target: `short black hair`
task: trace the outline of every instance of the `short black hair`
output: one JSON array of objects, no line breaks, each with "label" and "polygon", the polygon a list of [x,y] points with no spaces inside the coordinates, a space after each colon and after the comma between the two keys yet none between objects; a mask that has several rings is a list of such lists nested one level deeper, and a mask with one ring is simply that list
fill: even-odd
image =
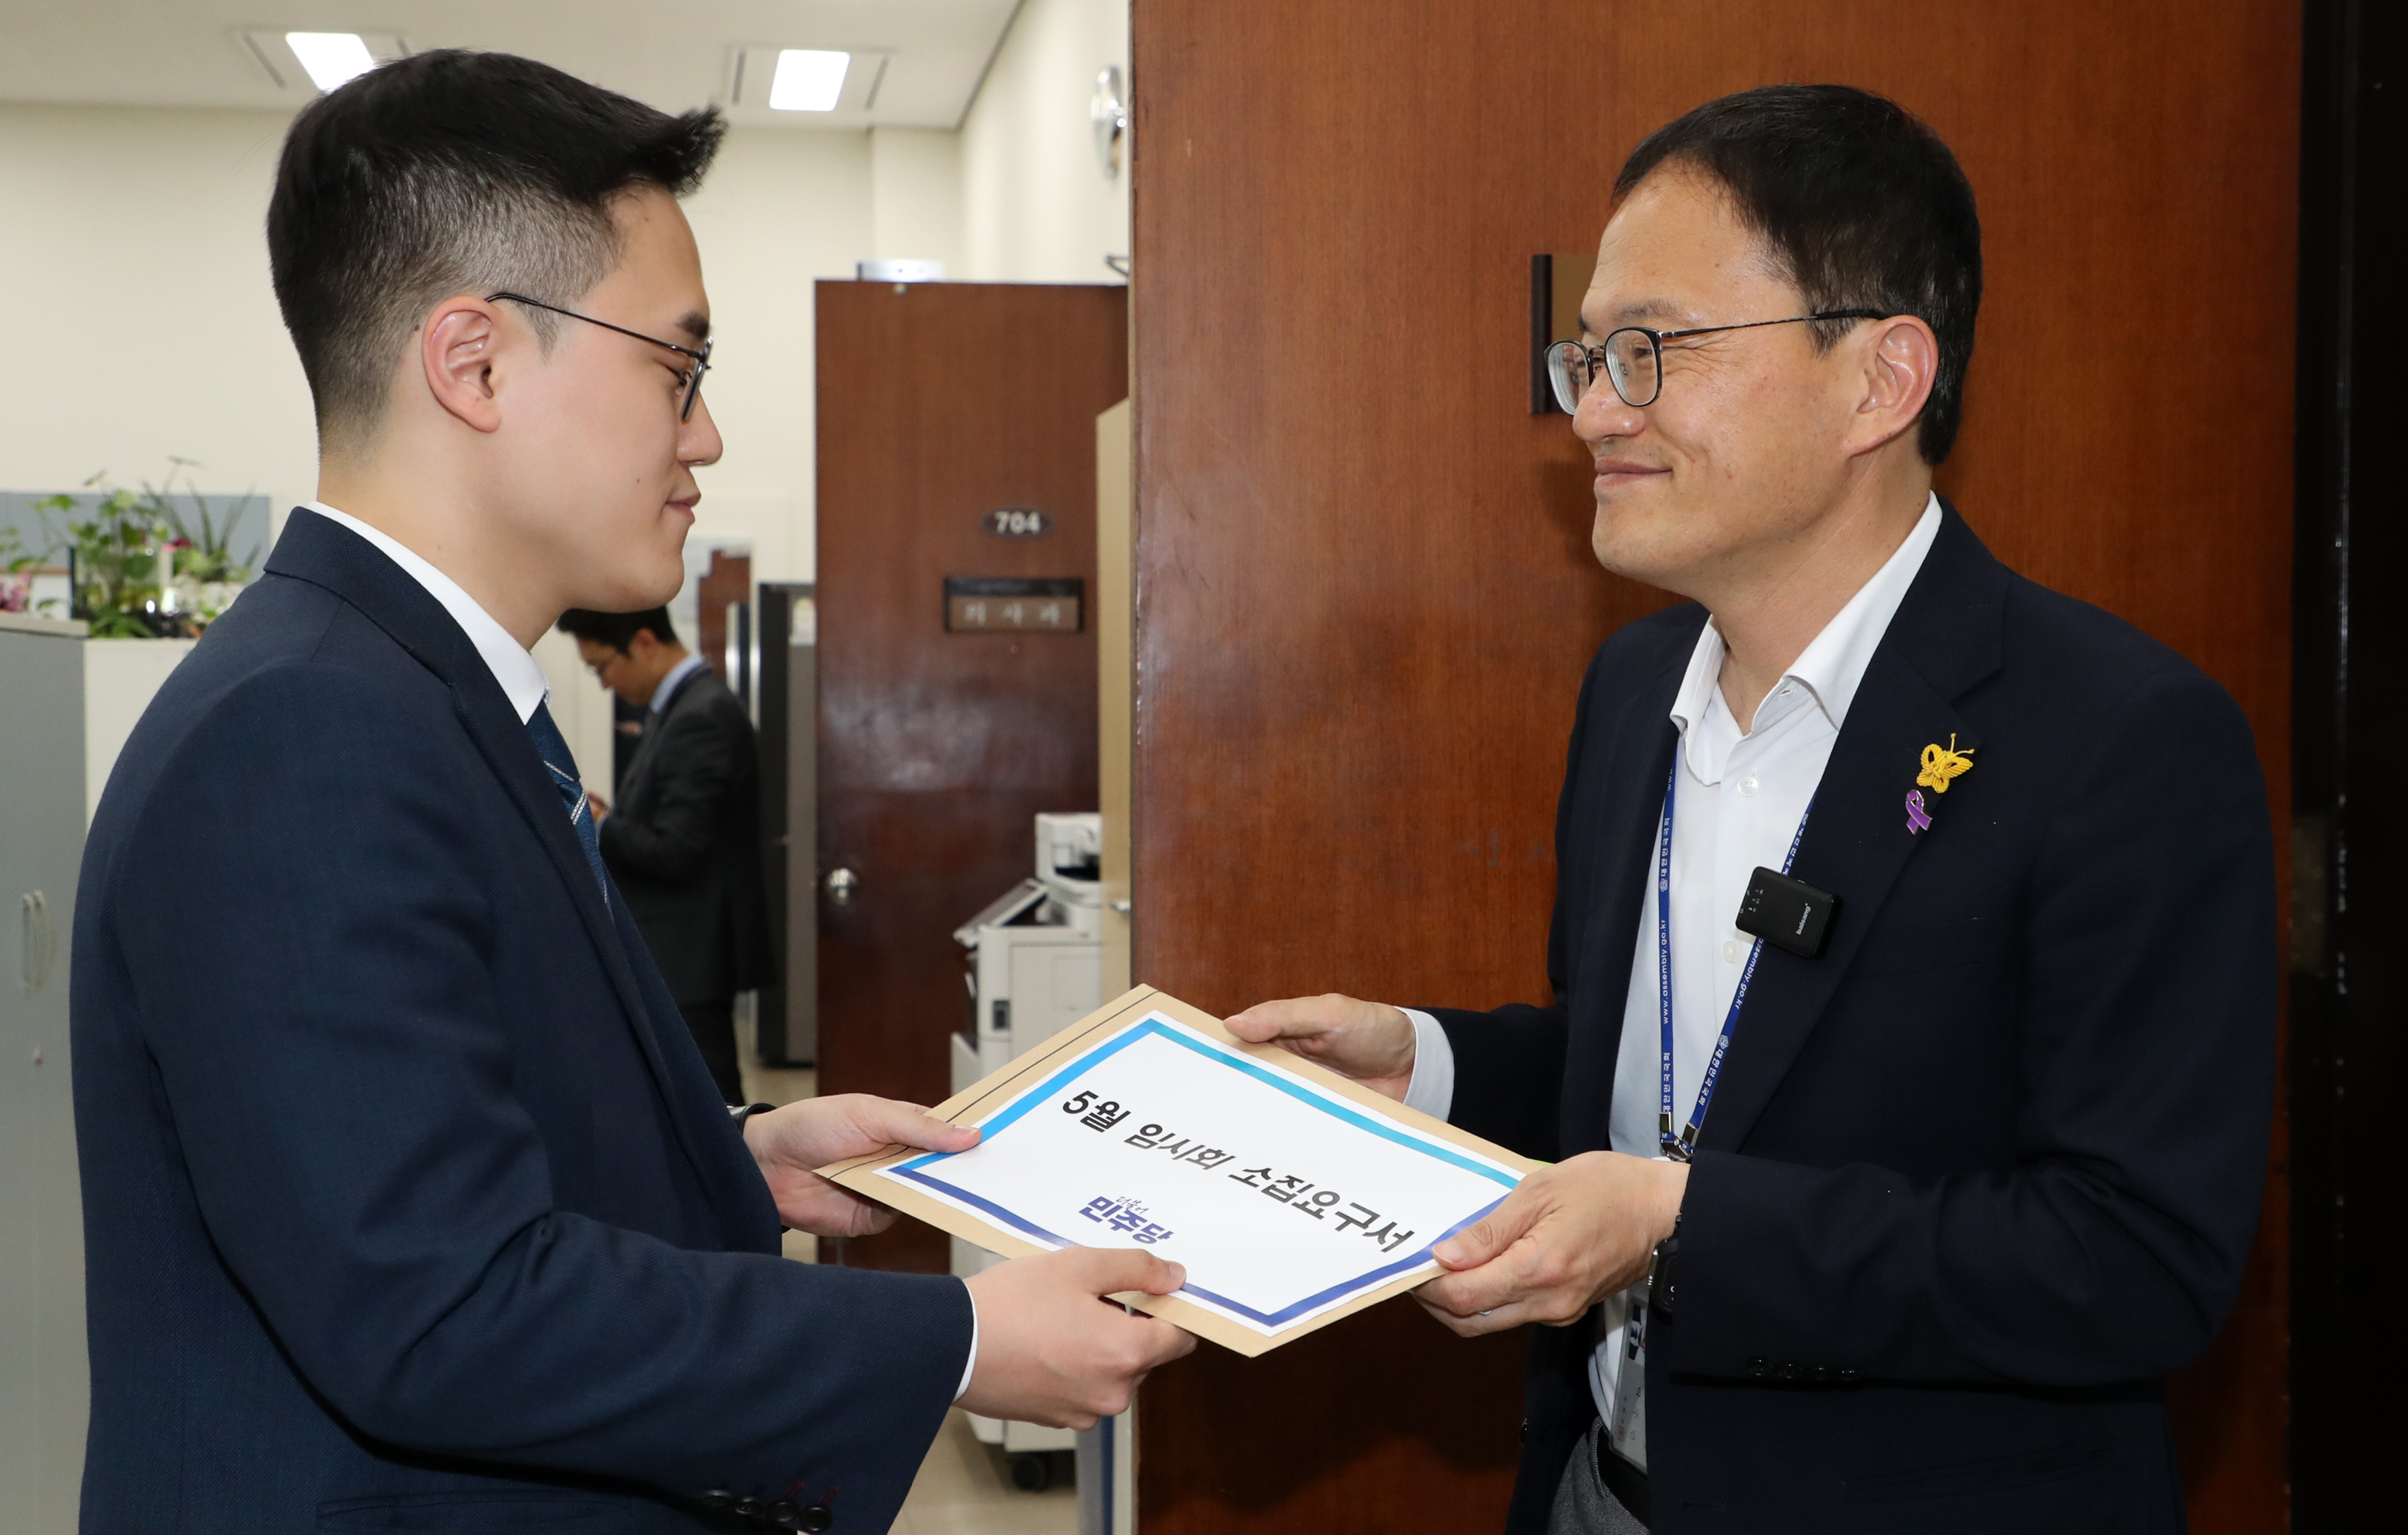
[{"label": "short black hair", "polygon": [[[1885,98],[1847,85],[1787,84],[1753,89],[1709,102],[1651,134],[1627,158],[1613,187],[1617,202],[1662,165],[1701,170],[1727,189],[1744,222],[1769,245],[1812,309],[1870,308],[1922,318],[1935,333],[1939,353],[1935,380],[1918,426],[1921,456],[1934,466],[1946,459],[1958,431],[1982,285],[1980,231],[1973,192],[1949,148],[1928,126]],[[1853,323],[1827,322],[1812,326],[1818,347],[1832,346]]]},{"label": "short black hair", "polygon": [[[344,443],[366,437],[380,421],[396,357],[433,305],[459,292],[509,289],[569,306],[614,269],[621,251],[608,206],[612,197],[648,184],[682,196],[699,183],[725,131],[715,108],[673,116],[531,60],[511,55],[448,50],[417,54],[376,68],[316,100],[296,117],[283,144],[266,223],[274,291],[311,388],[322,439]],[[547,347],[557,333],[557,318],[532,308],[526,317]]]},{"label": "short black hair", "polygon": [[649,630],[656,640],[665,645],[675,645],[681,642],[665,606],[638,612],[613,614],[580,609],[568,609],[557,622],[558,630],[578,638],[605,645],[623,653],[627,653],[637,632]]}]

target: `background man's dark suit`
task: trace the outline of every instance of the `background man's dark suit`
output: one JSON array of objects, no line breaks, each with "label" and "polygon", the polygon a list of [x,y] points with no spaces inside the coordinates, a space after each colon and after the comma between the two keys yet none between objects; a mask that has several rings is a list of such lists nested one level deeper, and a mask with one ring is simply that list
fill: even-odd
[{"label": "background man's dark suit", "polygon": [[807,1267],[777,1258],[780,1219],[620,901],[606,902],[529,736],[469,640],[434,598],[367,543],[321,517],[296,512],[258,583],[179,666],[129,742],[91,830],[77,921],[72,1011],[94,1382],[83,1528],[261,1535],[328,1528],[674,1530],[732,1521],[703,1503],[713,1492],[784,1512],[824,1503],[838,1530],[884,1530],[958,1384],[973,1322],[961,1283]]},{"label": "background man's dark suit", "polygon": [[[1658,1531],[2172,1531],[2184,1520],[2159,1379],[2206,1350],[2235,1294],[2257,1224],[2272,1104],[2276,977],[2269,802],[2245,722],[2228,696],[2190,664],[2109,614],[2036,586],[1998,564],[1952,509],[1848,710],[1794,867],[1844,903],[1819,960],[1765,948],[1691,1169],[1668,1304],[1650,1323],[1646,1386],[1653,1528]],[[1606,1148],[1625,1000],[1675,731],[1666,717],[1706,615],[1687,603],[1625,627],[1599,651],[1584,685],[1559,814],[1553,1007],[1437,1012],[1456,1055],[1453,1122],[1544,1159]],[[1509,1528],[1539,1535],[1574,1441],[1595,1415],[1584,1372],[1593,1335],[1582,1326],[1533,1333],[1524,1462]],[[1943,795],[1924,791],[1935,825],[1912,836],[1903,806],[1925,746],[1952,737],[1976,765]]]},{"label": "background man's dark suit", "polygon": [[754,731],[741,703],[708,666],[694,668],[649,723],[613,811],[599,825],[600,850],[671,993],[684,1013],[723,1095],[731,1102],[743,1101],[730,1013],[734,997],[767,980],[770,951],[762,881],[757,758]]}]

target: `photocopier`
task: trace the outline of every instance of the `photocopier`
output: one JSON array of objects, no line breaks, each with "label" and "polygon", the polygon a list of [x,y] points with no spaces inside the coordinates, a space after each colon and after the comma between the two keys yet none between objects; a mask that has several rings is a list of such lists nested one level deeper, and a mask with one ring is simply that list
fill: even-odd
[{"label": "photocopier", "polygon": [[[971,1002],[969,1028],[952,1039],[952,1087],[959,1093],[1101,1005],[1100,814],[1039,813],[1035,818],[1035,873],[972,917],[953,935],[968,952],[966,980]],[[1005,1450],[1016,1483],[1038,1491],[1052,1478],[1048,1452],[1073,1449],[1072,1431],[968,1413],[979,1439]],[[966,1279],[1002,1259],[957,1238],[952,1240],[952,1272]]]}]

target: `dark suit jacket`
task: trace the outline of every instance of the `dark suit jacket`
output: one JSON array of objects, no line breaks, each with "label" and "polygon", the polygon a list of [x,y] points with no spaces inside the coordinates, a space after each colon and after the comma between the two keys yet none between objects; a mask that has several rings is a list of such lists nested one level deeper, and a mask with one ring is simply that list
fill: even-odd
[{"label": "dark suit jacket", "polygon": [[704,1494],[829,1505],[837,1531],[885,1530],[955,1389],[972,1323],[961,1284],[804,1266],[778,1258],[779,1216],[620,900],[609,910],[528,735],[468,639],[432,596],[364,540],[314,514],[295,512],[260,581],[177,669],[131,738],[89,836],[74,945],[73,1050],[86,1238],[93,1398],[82,1528],[265,1535],[328,1529],[663,1531],[743,1523],[706,1509]]},{"label": "dark suit jacket", "polygon": [[[2259,1212],[2272,1095],[2276,975],[2269,801],[2246,724],[2230,698],[2194,667],[2113,616],[2032,584],[1998,564],[1953,510],[1876,653],[1832,751],[1794,871],[1844,901],[1819,960],[1765,948],[1688,1182],[1669,1304],[1650,1327],[1646,1388],[1654,1528],[1658,1531],[2178,1531],[2184,1519],[2160,1380],[2207,1349],[2236,1293]],[[1706,615],[1686,604],[1627,625],[1600,649],[1584,684],[1559,812],[1552,1006],[1439,1013],[1458,1060],[1454,1122],[1543,1159],[1607,1148],[1621,1024],[1674,732],[1666,716]],[[1584,1373],[1592,1333],[1584,1326],[1533,1334],[1523,1465],[1509,1528],[1537,1535],[1573,1442],[1594,1415]],[[1911,835],[1903,807],[1925,746],[1954,737],[1976,765],[1929,802],[1934,825]]]},{"label": "dark suit jacket", "polygon": [[661,711],[649,721],[616,806],[598,829],[603,855],[675,999],[684,1004],[724,1000],[767,981],[770,952],[764,898],[758,772],[754,732],[742,704],[708,666],[691,671]]}]

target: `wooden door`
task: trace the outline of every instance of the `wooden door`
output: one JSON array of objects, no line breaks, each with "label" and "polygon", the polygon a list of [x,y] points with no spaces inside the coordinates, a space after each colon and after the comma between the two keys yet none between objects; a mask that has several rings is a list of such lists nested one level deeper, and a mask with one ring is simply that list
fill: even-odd
[{"label": "wooden door", "polygon": [[[1581,670],[1605,634],[1667,599],[1598,572],[1588,552],[1589,471],[1563,417],[1529,414],[1530,257],[1595,250],[1614,170],[1642,135],[1706,99],[1769,81],[1837,79],[1890,94],[1929,121],[1957,151],[1981,200],[1989,279],[1963,436],[1941,482],[2000,556],[2036,580],[2110,608],[2191,656],[2234,693],[2255,726],[2277,815],[2287,821],[2291,405],[2300,10],[2295,0],[1931,4],[1927,0],[1396,0],[1377,10],[1320,0],[1139,0],[1134,12],[1137,724],[1135,975],[1213,1011],[1331,987],[1397,1001],[1485,1005],[1542,996],[1554,805]],[[1145,1533],[1497,1528],[1512,1475],[1519,1399],[1514,1340],[1465,1346],[1397,1304],[1250,1363],[1210,1348],[1149,1382],[1140,1412],[1140,1517]],[[2173,1387],[2194,1528],[2264,1531],[2284,1526],[2285,1248],[2280,1151],[2257,1260],[2216,1351]],[[2252,358],[2245,398],[2225,359]]]},{"label": "wooden door", "polygon": [[695,652],[749,707],[752,704],[742,657],[731,655],[729,641],[729,608],[753,601],[751,555],[714,548],[706,572],[696,583],[696,634],[690,638]]},{"label": "wooden door", "polygon": [[[818,283],[819,1086],[822,1093],[866,1092],[932,1105],[950,1095],[948,1035],[966,1027],[965,964],[953,930],[1034,868],[1033,815],[1096,808],[1096,644],[1085,610],[1095,588],[1095,417],[1126,395],[1126,291],[1116,286]],[[949,1252],[942,1233],[908,1219],[882,1236],[823,1248],[851,1266],[943,1272]],[[1054,600],[1015,606],[1005,590],[984,608],[957,583],[1034,582]],[[840,900],[826,882],[846,874]]]}]

